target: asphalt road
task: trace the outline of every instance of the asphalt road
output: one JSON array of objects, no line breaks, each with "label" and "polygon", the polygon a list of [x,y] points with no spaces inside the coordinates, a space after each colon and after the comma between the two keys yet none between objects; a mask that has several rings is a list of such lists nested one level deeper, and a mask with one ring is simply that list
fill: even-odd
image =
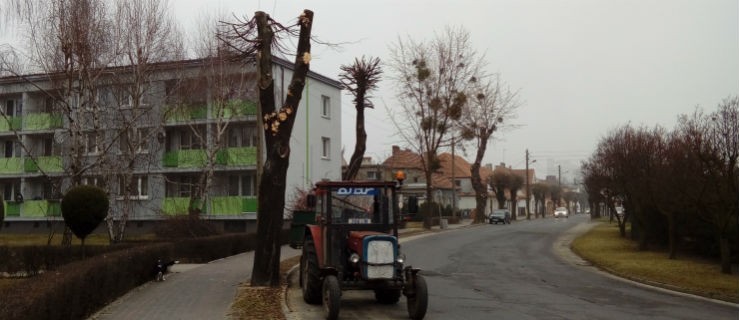
[{"label": "asphalt road", "polygon": [[[439,233],[403,243],[403,250],[407,255],[409,263],[422,269],[429,286],[429,307],[426,319],[670,319],[739,319],[739,306],[705,300],[637,285],[607,276],[573,256],[562,242],[572,237],[572,232],[582,228],[589,219],[585,216],[574,216],[567,219],[548,219],[516,222],[510,225],[485,225]],[[398,305],[386,306],[375,303],[372,292],[348,291],[342,296],[341,319],[407,319],[404,298]],[[320,307],[301,304],[290,308],[296,310],[288,315],[294,319],[321,319]],[[300,304],[293,299],[287,303]]]}]

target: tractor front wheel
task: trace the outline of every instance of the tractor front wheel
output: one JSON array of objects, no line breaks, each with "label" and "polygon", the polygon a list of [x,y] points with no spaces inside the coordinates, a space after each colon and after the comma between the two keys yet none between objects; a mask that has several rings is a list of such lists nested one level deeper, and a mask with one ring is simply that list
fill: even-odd
[{"label": "tractor front wheel", "polygon": [[316,251],[313,240],[309,237],[304,241],[300,266],[300,282],[304,300],[306,303],[313,304],[321,304],[321,285],[320,272],[318,266]]},{"label": "tractor front wheel", "polygon": [[423,276],[416,274],[413,283],[414,284],[413,293],[415,294],[407,296],[407,308],[410,319],[418,320],[423,319],[427,310],[428,302],[428,296],[427,285]]},{"label": "tractor front wheel", "polygon": [[333,320],[338,318],[340,307],[340,303],[341,291],[338,280],[335,275],[329,275],[324,278],[323,287],[323,306],[325,315],[327,320]]}]

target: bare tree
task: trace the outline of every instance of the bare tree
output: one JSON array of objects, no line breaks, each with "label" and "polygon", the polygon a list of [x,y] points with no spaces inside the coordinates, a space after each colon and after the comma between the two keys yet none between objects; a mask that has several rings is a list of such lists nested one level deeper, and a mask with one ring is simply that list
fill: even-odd
[{"label": "bare tree", "polygon": [[506,199],[505,195],[506,191],[510,184],[511,178],[511,174],[510,170],[504,167],[496,168],[493,173],[489,178],[489,184],[495,195],[498,203],[498,209],[501,209],[505,208]]},{"label": "bare tree", "polygon": [[[107,160],[103,155],[113,147],[114,139],[106,135],[105,119],[98,99],[100,83],[106,76],[106,68],[114,62],[117,55],[112,37],[113,33],[108,14],[108,9],[102,1],[7,1],[10,10],[5,11],[6,15],[19,23],[25,31],[27,50],[24,55],[29,66],[24,71],[32,71],[45,74],[46,78],[41,81],[23,76],[31,85],[36,87],[46,98],[48,111],[61,114],[66,125],[54,135],[68,161],[64,168],[66,178],[62,180],[52,180],[54,193],[60,194],[64,185],[80,185],[90,169],[101,165]],[[67,228],[64,235],[63,244],[67,245],[71,243],[71,233]],[[12,72],[16,76],[23,77],[21,72]]]},{"label": "bare tree", "polygon": [[[488,196],[487,185],[480,174],[480,168],[488,146],[491,142],[494,133],[502,128],[504,119],[509,120],[515,116],[515,112],[519,105],[517,101],[517,94],[504,87],[498,75],[491,78],[481,79],[474,79],[470,88],[470,98],[465,111],[458,123],[460,134],[463,139],[471,141],[476,152],[474,160],[470,167],[472,187],[475,191],[476,207],[476,212],[485,212]],[[484,220],[475,219],[477,223],[484,222]]]},{"label": "bare tree", "polygon": [[[532,185],[531,188],[531,193],[535,200],[535,208],[534,210],[535,214],[535,218],[538,218],[540,212],[540,208],[545,208],[546,194],[548,191],[548,185],[544,183],[539,182]],[[542,210],[542,217],[544,217],[544,214]]]},{"label": "bare tree", "polygon": [[[427,201],[432,202],[432,174],[440,168],[438,149],[450,144],[449,134],[454,130],[455,122],[461,118],[465,106],[468,102],[468,90],[473,81],[481,76],[483,64],[482,60],[472,48],[469,34],[465,29],[447,27],[444,32],[428,42],[420,42],[410,38],[404,40],[399,38],[397,43],[390,48],[391,56],[389,65],[394,72],[392,77],[396,84],[399,109],[395,111],[391,110],[393,121],[399,134],[421,157],[421,162],[425,177]],[[431,215],[426,213],[424,221],[424,228],[431,228]]]},{"label": "bare tree", "polygon": [[510,207],[511,215],[513,220],[517,220],[517,209],[518,211],[517,202],[517,196],[518,192],[524,185],[524,177],[515,173],[511,171],[510,174],[508,186],[509,195],[511,203],[511,209]]},{"label": "bare tree", "polygon": [[[259,72],[258,80],[260,113],[264,126],[266,150],[266,158],[260,179],[258,197],[258,235],[251,284],[257,286],[279,286],[280,281],[279,264],[281,248],[279,238],[283,223],[283,216],[285,209],[286,177],[290,153],[290,137],[301,98],[310,64],[311,32],[313,21],[313,11],[304,10],[294,25],[284,26],[278,23],[265,13],[259,10],[251,20],[234,23],[225,23],[229,30],[218,35],[226,45],[246,59],[256,60]],[[272,75],[272,48],[281,49],[279,35],[298,36],[298,42],[295,56],[293,77],[289,86],[287,96],[282,107],[277,110],[275,101],[274,82]]]},{"label": "bare tree", "polygon": [[109,237],[113,243],[124,240],[127,222],[140,202],[136,200],[146,186],[142,185],[149,181],[145,178],[150,166],[155,163],[155,153],[149,151],[162,129],[155,110],[147,98],[155,93],[151,84],[156,71],[154,63],[177,60],[183,58],[182,39],[181,33],[177,28],[172,17],[168,15],[168,2],[157,0],[149,1],[137,0],[117,1],[113,15],[116,50],[120,54],[115,61],[121,70],[111,80],[109,96],[115,105],[113,117],[117,136],[119,155],[108,162],[111,166],[98,168],[101,176],[105,173],[111,177],[107,180],[118,182],[116,187],[120,200],[117,205],[112,207],[106,219]]},{"label": "bare tree", "polygon": [[361,167],[362,161],[366,147],[367,136],[364,122],[364,112],[365,108],[375,108],[370,99],[369,92],[377,88],[377,83],[379,82],[382,71],[379,65],[381,59],[377,58],[373,58],[365,59],[364,56],[361,60],[355,59],[354,65],[348,66],[341,66],[342,73],[340,79],[345,89],[349,91],[354,97],[355,108],[357,112],[355,128],[356,136],[355,148],[346,170],[343,174],[342,180],[353,180]]}]

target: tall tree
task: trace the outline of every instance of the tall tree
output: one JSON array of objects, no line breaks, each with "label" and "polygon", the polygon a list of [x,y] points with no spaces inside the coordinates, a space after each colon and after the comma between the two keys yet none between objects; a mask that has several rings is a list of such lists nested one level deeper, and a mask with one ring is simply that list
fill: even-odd
[{"label": "tall tree", "polygon": [[[101,83],[106,77],[106,67],[111,66],[118,57],[115,45],[113,28],[109,18],[109,11],[103,1],[87,0],[68,1],[64,0],[47,1],[8,1],[10,10],[5,11],[6,16],[18,22],[25,31],[27,48],[24,54],[28,66],[21,71],[43,73],[46,77],[47,86],[24,77],[46,97],[48,111],[63,115],[65,126],[53,136],[68,162],[64,166],[65,180],[47,179],[52,185],[53,193],[60,194],[64,186],[76,186],[82,184],[84,176],[93,168],[105,165],[109,158],[105,155],[114,145],[115,138],[106,135],[107,128],[101,101],[99,100]],[[67,227],[62,243],[66,245],[71,244],[71,233]],[[4,67],[15,76],[23,76],[21,72]],[[33,153],[27,152],[34,161]]]},{"label": "tall tree", "polygon": [[348,66],[345,65],[341,66],[342,73],[340,79],[345,89],[349,91],[354,97],[355,108],[357,113],[355,127],[356,139],[355,148],[348,165],[342,177],[342,180],[354,180],[361,166],[366,148],[367,133],[366,135],[364,112],[365,108],[375,108],[369,98],[370,98],[369,91],[376,89],[382,72],[379,58],[373,58],[365,59],[364,56],[361,60],[355,59],[354,65]]},{"label": "tall tree", "polygon": [[[476,151],[475,158],[470,167],[472,185],[475,192],[476,212],[485,212],[488,196],[487,184],[480,175],[480,167],[494,133],[502,128],[504,119],[508,121],[515,116],[515,112],[518,107],[517,94],[509,90],[501,82],[500,77],[496,76],[487,78],[474,79],[469,89],[470,98],[463,114],[458,123],[458,129],[462,138],[471,142]],[[475,219],[477,223],[484,222],[484,217],[479,215],[481,219]]]},{"label": "tall tree", "polygon": [[[480,76],[484,64],[471,45],[469,32],[461,28],[447,27],[443,33],[439,34],[431,41],[423,42],[410,38],[398,40],[390,49],[390,67],[394,72],[392,76],[397,88],[398,110],[389,110],[393,114],[391,118],[399,134],[421,157],[421,163],[425,176],[427,201],[433,201],[432,174],[440,168],[438,149],[451,143],[449,135],[454,129],[454,123],[461,118],[465,106],[468,102],[467,92],[474,79]],[[431,214],[425,213],[424,228],[431,228]]]},{"label": "tall tree", "polygon": [[118,189],[118,205],[112,207],[105,220],[111,242],[118,242],[124,240],[128,220],[140,203],[137,199],[146,188],[148,181],[145,177],[147,173],[140,169],[156,162],[155,153],[148,151],[156,147],[152,142],[163,129],[147,96],[154,94],[151,84],[156,70],[154,63],[180,60],[184,55],[182,36],[173,19],[168,13],[168,0],[126,0],[117,2],[112,15],[116,51],[120,53],[113,63],[121,69],[111,81],[109,88],[113,115],[117,138],[119,155],[110,159],[108,167],[98,168],[96,175],[100,176],[109,175],[111,180],[118,183],[111,183],[109,189]]},{"label": "tall tree", "polygon": [[[227,31],[219,34],[219,38],[231,49],[241,54],[241,58],[256,60],[259,72],[258,78],[259,102],[261,117],[264,125],[266,152],[266,157],[259,186],[258,199],[259,206],[257,214],[258,223],[257,238],[251,284],[257,286],[279,286],[280,280],[279,265],[281,249],[279,236],[282,228],[285,203],[286,176],[289,163],[290,149],[290,137],[305,84],[311,58],[311,31],[313,23],[313,12],[305,9],[297,20],[296,25],[284,26],[275,21],[267,14],[260,11],[256,12],[253,18],[245,22],[226,23]],[[272,75],[272,51],[274,47],[280,48],[279,36],[285,34],[299,37],[295,57],[293,74],[283,106],[277,110],[275,101],[274,82]]]}]

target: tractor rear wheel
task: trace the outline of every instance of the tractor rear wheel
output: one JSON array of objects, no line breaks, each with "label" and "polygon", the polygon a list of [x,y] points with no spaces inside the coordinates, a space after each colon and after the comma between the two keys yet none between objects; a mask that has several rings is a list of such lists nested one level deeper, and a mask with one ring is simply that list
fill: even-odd
[{"label": "tractor rear wheel", "polygon": [[374,291],[376,300],[382,304],[395,304],[399,301],[401,294],[401,289],[375,289]]},{"label": "tractor rear wheel", "polygon": [[324,278],[323,287],[323,306],[325,315],[327,320],[333,320],[338,318],[340,307],[340,303],[341,291],[337,277],[333,275],[329,275]]},{"label": "tractor rear wheel", "polygon": [[423,319],[427,310],[428,302],[428,296],[427,285],[424,277],[416,273],[414,283],[415,287],[413,291],[415,295],[407,296],[407,307],[408,313],[410,318],[416,320]]},{"label": "tractor rear wheel", "polygon": [[303,298],[306,303],[313,304],[321,304],[321,281],[316,252],[312,238],[308,237],[304,242],[300,266],[300,279]]}]

